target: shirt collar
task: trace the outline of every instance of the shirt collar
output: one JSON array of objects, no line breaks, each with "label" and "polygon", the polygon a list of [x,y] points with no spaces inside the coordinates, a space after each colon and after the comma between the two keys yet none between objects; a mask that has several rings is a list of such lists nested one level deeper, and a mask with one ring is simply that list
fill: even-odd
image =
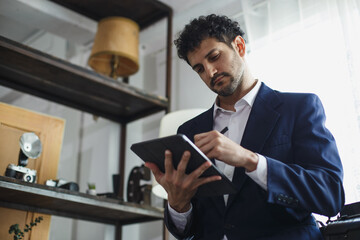
[{"label": "shirt collar", "polygon": [[[235,108],[243,103],[245,103],[252,107],[259,90],[261,85],[261,82],[258,80],[256,80],[257,82],[255,86],[243,97],[235,103]],[[223,111],[223,112],[227,111],[229,111],[222,108],[218,105],[218,98],[216,98],[214,105],[214,110],[213,114],[214,120],[217,114],[217,113]]]}]

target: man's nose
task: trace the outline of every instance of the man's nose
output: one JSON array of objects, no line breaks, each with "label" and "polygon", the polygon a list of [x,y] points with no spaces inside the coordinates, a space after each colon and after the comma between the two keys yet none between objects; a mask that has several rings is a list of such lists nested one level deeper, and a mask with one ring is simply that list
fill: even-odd
[{"label": "man's nose", "polygon": [[215,66],[209,64],[209,65],[206,66],[206,70],[207,74],[210,79],[217,73],[217,70]]}]

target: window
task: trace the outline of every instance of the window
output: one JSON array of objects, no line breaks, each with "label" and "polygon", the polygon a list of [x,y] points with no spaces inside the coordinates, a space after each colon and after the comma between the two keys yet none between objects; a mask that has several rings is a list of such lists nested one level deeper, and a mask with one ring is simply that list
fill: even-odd
[{"label": "window", "polygon": [[333,134],[337,142],[344,168],[344,185],[346,197],[346,204],[360,201],[360,60],[360,17],[359,13],[360,1],[352,0],[321,0],[317,1],[305,0],[293,0],[289,1],[277,0],[262,1],[252,6],[250,0],[244,0],[244,14],[240,13],[236,18],[245,24],[244,28],[247,34],[248,44],[248,60],[254,76],[273,88],[283,91],[306,92],[312,92],[318,95],[323,103],[327,117],[327,126]]}]

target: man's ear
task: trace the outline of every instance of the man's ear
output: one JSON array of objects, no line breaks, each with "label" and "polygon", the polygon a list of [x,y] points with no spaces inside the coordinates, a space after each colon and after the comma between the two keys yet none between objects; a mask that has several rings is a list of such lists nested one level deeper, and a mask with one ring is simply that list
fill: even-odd
[{"label": "man's ear", "polygon": [[246,48],[244,39],[239,35],[233,40],[234,46],[235,44],[235,49],[237,50],[241,57],[243,57],[244,56],[246,52]]}]

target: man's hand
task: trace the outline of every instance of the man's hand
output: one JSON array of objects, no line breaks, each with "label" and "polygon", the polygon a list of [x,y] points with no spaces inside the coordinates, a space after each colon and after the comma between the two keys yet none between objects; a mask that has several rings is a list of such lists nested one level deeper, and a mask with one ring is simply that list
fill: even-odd
[{"label": "man's hand", "polygon": [[256,170],[258,161],[258,156],[254,153],[240,146],[240,144],[233,142],[233,141],[217,131],[214,130],[209,132],[198,134],[194,136],[194,141],[196,146],[209,158],[214,158],[236,167],[244,167],[249,172]]},{"label": "man's hand", "polygon": [[150,168],[154,175],[156,180],[160,185],[164,187],[168,194],[168,201],[171,207],[180,213],[188,211],[190,208],[190,199],[194,196],[196,192],[198,187],[206,183],[222,179],[220,176],[216,176],[206,177],[199,178],[205,170],[211,166],[211,162],[205,162],[198,168],[191,173],[186,175],[185,171],[190,158],[190,151],[185,151],[177,167],[177,171],[173,166],[172,157],[171,151],[167,150],[165,152],[165,173],[162,173],[159,169],[154,163],[146,162],[145,165],[146,167]]}]

